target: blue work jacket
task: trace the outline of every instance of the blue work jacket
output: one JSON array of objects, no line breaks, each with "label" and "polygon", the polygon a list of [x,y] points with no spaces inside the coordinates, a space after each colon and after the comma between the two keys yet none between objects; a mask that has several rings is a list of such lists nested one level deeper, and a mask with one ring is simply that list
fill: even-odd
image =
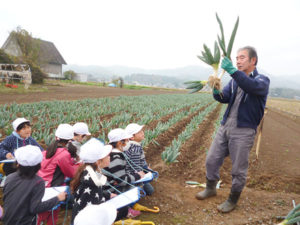
[{"label": "blue work jacket", "polygon": [[260,122],[264,114],[264,111],[269,90],[269,86],[270,82],[269,78],[261,74],[258,74],[256,68],[248,77],[243,71],[237,71],[231,75],[232,78],[229,82],[223,89],[221,94],[213,94],[214,98],[221,103],[227,103],[228,106],[224,114],[223,119],[221,123],[223,125],[225,124],[232,106],[236,97],[238,86],[243,90],[243,94],[238,110],[237,127],[244,127],[256,129]]}]

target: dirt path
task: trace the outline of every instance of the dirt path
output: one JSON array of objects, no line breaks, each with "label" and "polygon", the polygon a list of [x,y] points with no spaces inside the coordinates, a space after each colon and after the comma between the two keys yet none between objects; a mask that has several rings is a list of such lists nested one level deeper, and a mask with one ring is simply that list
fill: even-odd
[{"label": "dirt path", "polygon": [[251,177],[248,181],[248,186],[260,188],[266,190],[270,190],[300,193],[300,172],[299,168],[300,162],[300,140],[299,142],[300,134],[300,122],[293,119],[288,116],[269,110],[265,119],[259,157],[259,159],[255,161],[255,149],[252,150],[251,155],[252,160],[249,173]]}]

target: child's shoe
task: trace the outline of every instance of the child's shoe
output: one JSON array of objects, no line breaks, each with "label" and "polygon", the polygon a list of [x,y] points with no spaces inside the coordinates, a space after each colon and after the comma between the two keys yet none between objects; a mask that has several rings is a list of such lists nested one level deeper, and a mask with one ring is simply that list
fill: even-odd
[{"label": "child's shoe", "polygon": [[134,218],[140,215],[142,213],[138,210],[135,210],[131,208],[129,208],[128,211],[127,217],[130,218]]}]

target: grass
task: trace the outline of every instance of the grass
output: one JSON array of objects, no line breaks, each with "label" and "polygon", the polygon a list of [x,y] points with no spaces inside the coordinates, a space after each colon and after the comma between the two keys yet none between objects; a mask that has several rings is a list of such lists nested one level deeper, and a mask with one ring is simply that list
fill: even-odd
[{"label": "grass", "polygon": [[83,82],[71,80],[58,80],[60,81],[56,80],[54,81],[50,80],[47,80],[48,83],[58,83],[73,84],[84,85],[93,86],[97,86],[104,87],[103,83],[99,82]]},{"label": "grass", "polygon": [[[107,87],[108,83],[104,86],[102,82],[84,82],[69,80],[57,80],[45,79],[44,81],[44,85],[38,84],[32,84],[28,89],[24,89],[24,85],[19,83],[17,84],[18,88],[7,88],[4,83],[0,83],[0,94],[10,94],[8,93],[21,94],[35,92],[48,92],[48,88],[45,86],[61,86],[71,84],[89,86]],[[157,87],[144,86],[140,85],[136,85],[124,84],[123,88],[125,89],[136,90],[158,90],[175,91],[179,91],[180,89]],[[186,92],[186,89],[181,91]]]},{"label": "grass", "polygon": [[18,86],[17,88],[11,88],[5,87],[5,85],[4,83],[0,83],[0,94],[10,94],[14,93],[20,94],[36,92],[48,92],[48,88],[40,84],[36,84],[30,85],[28,89],[25,89],[23,84],[14,84]]}]

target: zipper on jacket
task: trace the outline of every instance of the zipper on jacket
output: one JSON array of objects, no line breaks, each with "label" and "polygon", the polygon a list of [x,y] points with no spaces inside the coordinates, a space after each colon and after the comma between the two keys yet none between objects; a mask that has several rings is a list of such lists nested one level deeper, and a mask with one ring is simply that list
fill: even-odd
[{"label": "zipper on jacket", "polygon": [[245,96],[244,102],[244,104],[247,98],[248,94],[247,92]]}]

